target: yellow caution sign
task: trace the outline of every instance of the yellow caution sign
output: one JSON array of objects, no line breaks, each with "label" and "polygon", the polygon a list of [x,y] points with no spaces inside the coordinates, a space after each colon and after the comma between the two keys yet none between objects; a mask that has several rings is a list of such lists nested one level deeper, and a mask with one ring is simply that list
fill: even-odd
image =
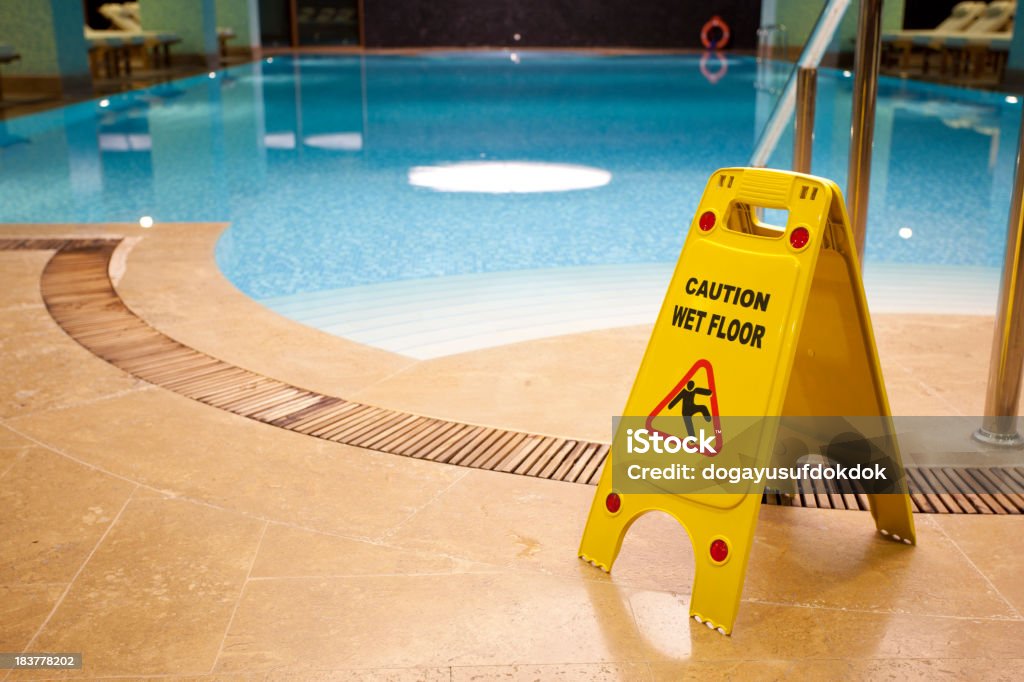
[{"label": "yellow caution sign", "polygon": [[[840,190],[829,180],[790,172],[736,168],[717,171],[706,186],[623,414],[642,419],[630,422],[651,439],[678,434],[697,467],[763,467],[774,461],[786,441],[777,421],[761,417],[822,417],[815,428],[841,432],[844,417],[871,416],[889,424],[890,412],[877,355],[850,227]],[[660,510],[676,518],[691,538],[696,564],[690,613],[697,620],[727,635],[733,630],[764,484],[758,480],[739,493],[735,488],[693,492],[633,494],[616,463],[633,460],[632,439],[626,454],[620,425],[602,474],[579,549],[580,557],[610,572],[631,522],[646,512]],[[894,439],[884,442],[885,462],[893,482],[887,493],[866,495],[878,530],[892,538],[911,544],[916,537],[898,449]],[[784,229],[767,226],[758,218],[763,208],[789,211]],[[869,450],[849,447],[836,456],[848,465],[870,459]],[[759,418],[736,439],[731,437],[728,418]],[[821,443],[841,434],[817,433]],[[672,479],[674,473],[660,470],[651,475]],[[630,475],[645,470],[636,465]]]}]

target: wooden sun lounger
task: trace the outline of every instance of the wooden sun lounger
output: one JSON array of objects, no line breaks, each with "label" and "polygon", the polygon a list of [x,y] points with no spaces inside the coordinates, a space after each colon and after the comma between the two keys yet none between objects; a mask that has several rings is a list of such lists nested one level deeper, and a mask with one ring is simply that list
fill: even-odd
[{"label": "wooden sun lounger", "polygon": [[170,47],[182,41],[179,35],[170,32],[155,30],[144,30],[139,19],[139,9],[137,3],[109,3],[102,5],[99,9],[100,14],[111,22],[117,31],[128,35],[141,36],[144,41],[142,51],[144,62],[147,67],[170,67]]},{"label": "wooden sun lounger", "polygon": [[114,78],[124,75],[131,75],[131,58],[133,50],[142,47],[145,41],[142,36],[118,31],[98,31],[86,28],[86,37],[89,47],[90,68],[94,77],[99,77],[102,66],[107,77]]},{"label": "wooden sun lounger", "polygon": [[934,31],[904,31],[889,37],[888,48],[901,50],[899,57],[899,68],[905,68],[913,51],[923,52],[922,73],[929,72],[931,55],[937,54],[941,57],[940,73],[952,72],[955,77],[968,70],[969,65],[973,65],[973,72],[977,77],[986,63],[993,61],[989,46],[1001,44],[1002,39],[1012,34],[1012,23],[1016,8],[1016,2],[1005,0],[994,0],[990,5],[982,5],[979,13],[976,3],[965,2],[958,4],[950,18]]},{"label": "wooden sun lounger", "polygon": [[[916,47],[926,46],[939,35],[953,31],[963,31],[980,17],[986,8],[985,3],[974,0],[966,0],[955,5],[949,16],[934,29],[928,30],[907,30],[885,33],[882,37],[882,45],[886,55],[886,61],[891,62],[893,52],[898,54],[897,60],[899,68],[906,68],[909,63],[910,57]],[[927,54],[924,67],[927,72]]]}]

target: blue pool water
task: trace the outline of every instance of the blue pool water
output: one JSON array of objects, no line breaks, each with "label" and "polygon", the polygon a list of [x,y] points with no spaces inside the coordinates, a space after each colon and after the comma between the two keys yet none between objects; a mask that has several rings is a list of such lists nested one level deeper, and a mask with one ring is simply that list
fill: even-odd
[{"label": "blue pool water", "polygon": [[[544,54],[481,53],[422,57],[283,57],[9,121],[0,130],[0,222],[136,221],[143,215],[162,221],[231,221],[232,227],[219,242],[217,260],[228,277],[250,296],[265,298],[401,279],[560,266],[674,261],[706,180],[717,167],[745,164],[774,102],[754,59],[730,58],[720,81],[703,75],[699,58],[687,56],[591,57]],[[876,128],[867,262],[997,266],[1001,260],[1021,105],[1000,94],[882,79]],[[478,161],[568,164],[607,171],[611,181],[592,189],[521,194],[444,192],[409,184],[410,169]],[[852,78],[824,69],[819,85],[813,171],[845,185]],[[788,168],[791,140],[784,139],[771,165]]]}]

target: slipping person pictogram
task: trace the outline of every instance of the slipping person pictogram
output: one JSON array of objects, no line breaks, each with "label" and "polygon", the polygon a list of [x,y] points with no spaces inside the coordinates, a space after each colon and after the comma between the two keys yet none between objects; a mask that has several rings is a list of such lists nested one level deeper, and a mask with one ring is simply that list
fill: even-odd
[{"label": "slipping person pictogram", "polygon": [[672,400],[666,408],[671,409],[677,404],[682,402],[682,416],[689,436],[696,436],[693,424],[692,416],[701,415],[707,421],[711,421],[711,415],[707,407],[696,403],[696,395],[711,396],[713,392],[706,388],[695,388],[695,381],[689,380],[686,385]]},{"label": "slipping person pictogram", "polygon": [[[713,369],[708,359],[699,359],[693,365],[672,387],[649,413],[645,425],[649,431],[661,433],[662,437],[673,435],[667,421],[675,406],[681,404],[681,411],[687,433],[690,437],[697,437],[697,431],[705,428],[703,424],[695,428],[692,417],[699,415],[713,428],[716,435],[715,451],[720,450],[722,445],[718,405],[719,395],[716,387]],[[663,424],[668,431],[663,431],[655,424],[655,420],[660,417],[665,418]]]}]

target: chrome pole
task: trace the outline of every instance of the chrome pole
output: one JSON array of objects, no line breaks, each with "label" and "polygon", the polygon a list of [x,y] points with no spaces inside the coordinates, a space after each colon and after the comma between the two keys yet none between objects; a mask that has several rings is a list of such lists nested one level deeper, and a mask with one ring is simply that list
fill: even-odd
[{"label": "chrome pole", "polygon": [[882,0],[861,0],[859,13],[855,60],[855,75],[852,107],[847,200],[855,243],[859,259],[863,256],[866,233],[875,109],[881,46],[881,32]]},{"label": "chrome pole", "polygon": [[977,440],[991,444],[1017,446],[1024,444],[1024,439],[1017,433],[1017,415],[1024,365],[1024,312],[1020,309],[1024,300],[1024,169],[1021,164],[1024,157],[1024,118],[1022,120],[1008,225],[1006,246],[990,365],[985,410],[982,425],[973,435]]},{"label": "chrome pole", "polygon": [[810,173],[813,145],[816,91],[817,69],[809,67],[799,67],[797,75],[796,104],[796,110],[794,120],[794,137],[793,170],[800,173]]}]

